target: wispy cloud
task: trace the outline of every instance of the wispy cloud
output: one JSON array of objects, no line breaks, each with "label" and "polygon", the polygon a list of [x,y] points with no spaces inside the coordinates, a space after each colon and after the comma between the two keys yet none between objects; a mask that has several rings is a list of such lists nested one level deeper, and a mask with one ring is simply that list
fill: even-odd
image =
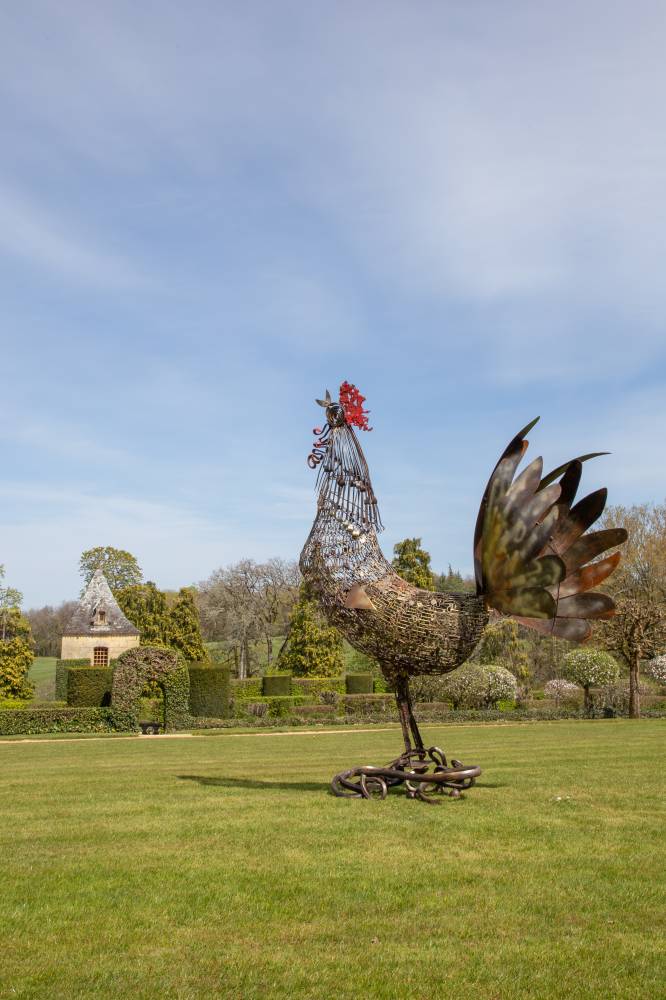
[{"label": "wispy cloud", "polygon": [[[88,490],[47,487],[36,489],[33,483],[12,483],[0,488],[5,513],[3,519],[2,557],[13,584],[24,592],[29,603],[33,605],[74,596],[78,589],[77,572],[79,554],[87,548],[106,544],[129,549],[137,556],[147,578],[156,580],[163,587],[174,588],[206,577],[216,567],[246,556],[260,557],[267,540],[264,536],[254,548],[238,535],[232,525],[211,519],[191,506],[138,498],[131,495],[94,493]],[[11,503],[14,513],[7,513]]]},{"label": "wispy cloud", "polygon": [[84,284],[92,284],[98,287],[116,289],[134,287],[142,281],[135,264],[98,246],[95,237],[89,238],[75,231],[78,225],[59,217],[51,210],[38,205],[34,200],[3,184],[0,188],[0,253],[29,265]]},{"label": "wispy cloud", "polygon": [[[39,575],[35,551],[53,546],[61,565],[75,566],[81,547],[114,539],[138,551],[152,575],[197,580],[228,556],[296,554],[313,512],[312,482],[304,466],[316,395],[349,377],[368,394],[377,429],[367,450],[391,544],[398,534],[423,534],[437,564],[469,565],[469,522],[488,472],[509,435],[539,411],[544,415],[534,446],[555,464],[575,452],[607,447],[615,452],[597,475],[624,503],[663,496],[663,471],[654,456],[660,447],[665,373],[666,137],[661,126],[666,89],[662,47],[666,10],[659,2],[535,5],[524,0],[466,5],[373,0],[363,5],[286,3],[161,5],[159,13],[126,0],[94,4],[73,0],[58,8],[27,0],[0,10],[0,111],[5,132],[0,199],[3,313],[12,348],[3,355],[3,459],[8,476],[45,498],[41,506],[6,493],[13,554]],[[55,493],[70,483],[81,484],[64,510]],[[48,587],[62,590],[54,555]]]}]

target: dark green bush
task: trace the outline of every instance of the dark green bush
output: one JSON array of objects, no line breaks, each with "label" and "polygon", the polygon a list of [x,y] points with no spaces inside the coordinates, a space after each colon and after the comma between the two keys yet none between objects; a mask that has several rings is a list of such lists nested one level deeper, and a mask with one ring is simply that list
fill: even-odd
[{"label": "dark green bush", "polygon": [[12,697],[0,697],[0,710],[20,710],[29,707],[34,707],[34,703],[32,699],[29,700]]},{"label": "dark green bush", "polygon": [[139,715],[141,694],[147,684],[156,683],[162,689],[164,696],[164,709],[165,731],[172,731],[186,727],[190,720],[189,709],[189,676],[187,668],[176,651],[161,647],[139,646],[125,651],[118,659],[113,673],[112,690],[112,707],[132,714],[136,721]]},{"label": "dark green bush", "polygon": [[329,719],[334,717],[336,713],[336,709],[334,705],[318,704],[301,705],[297,710],[298,716],[306,720]]},{"label": "dark green bush", "polygon": [[137,728],[134,714],[109,708],[80,707],[76,708],[29,709],[0,711],[0,735],[29,735],[66,732],[80,733],[99,732],[122,732],[133,731]]},{"label": "dark green bush", "polygon": [[66,660],[56,659],[55,682],[55,700],[62,701],[66,701],[67,697],[67,672],[70,667],[90,667],[90,658],[82,658],[80,659],[72,659]]},{"label": "dark green bush", "polygon": [[292,689],[292,679],[291,674],[286,673],[282,674],[268,674],[263,677],[262,694],[265,697],[281,697],[291,695]]},{"label": "dark green bush", "polygon": [[138,713],[140,722],[154,722],[163,726],[164,722],[164,704],[163,697],[142,697],[140,700],[140,705]]},{"label": "dark green bush", "polygon": [[240,698],[257,698],[262,696],[262,684],[263,678],[259,676],[240,679],[235,678],[231,680],[232,696]]},{"label": "dark green bush", "polygon": [[234,703],[234,717],[239,718],[245,718],[250,714],[250,706],[260,704],[268,705],[267,714],[269,718],[283,718],[291,713],[295,707],[306,704],[311,700],[304,696],[275,696],[273,697],[265,697],[245,699],[235,698]]},{"label": "dark green bush", "polygon": [[229,672],[228,668],[217,665],[204,665],[193,663],[188,665],[190,686],[189,697],[189,710],[192,716],[222,718],[230,716],[230,695]]},{"label": "dark green bush", "polygon": [[68,667],[66,672],[67,686],[67,704],[71,707],[107,707],[111,704],[112,668],[86,666]]},{"label": "dark green bush", "polygon": [[345,677],[292,677],[292,690],[294,694],[310,696],[313,702],[317,701],[322,693],[326,691],[341,694],[346,694]]},{"label": "dark green bush", "polygon": [[649,709],[662,710],[666,709],[666,697],[658,695],[649,694],[645,695],[641,695],[641,709]]},{"label": "dark green bush", "polygon": [[[397,720],[397,713],[394,717],[383,714],[351,714],[343,716],[333,715],[321,718],[315,713],[309,712],[317,706],[297,706],[293,713],[277,717],[266,715],[260,719],[246,715],[242,718],[228,719],[208,719],[200,718],[192,720],[192,729],[218,729],[253,728],[262,729],[281,728],[291,725],[308,725],[345,726],[383,724]],[[503,723],[549,721],[584,718],[582,712],[565,709],[517,709],[512,712],[504,712],[494,709],[451,710],[446,703],[422,703],[417,706],[417,718],[424,723],[446,722],[446,724],[493,723]],[[666,710],[650,708],[641,713],[645,718],[666,718]],[[348,696],[358,698],[364,696]]]},{"label": "dark green bush", "polygon": [[345,715],[355,718],[363,718],[378,717],[389,720],[397,719],[397,709],[394,696],[389,694],[348,694],[342,698]]},{"label": "dark green bush", "polygon": [[422,703],[416,703],[414,707],[414,713],[418,722],[427,722],[444,720],[449,721],[452,715],[452,707],[450,703],[445,701],[438,702],[430,701]]},{"label": "dark green bush", "polygon": [[357,674],[348,673],[345,678],[346,684],[346,694],[351,695],[372,694],[374,690],[374,679],[372,674],[366,673],[355,673]]}]

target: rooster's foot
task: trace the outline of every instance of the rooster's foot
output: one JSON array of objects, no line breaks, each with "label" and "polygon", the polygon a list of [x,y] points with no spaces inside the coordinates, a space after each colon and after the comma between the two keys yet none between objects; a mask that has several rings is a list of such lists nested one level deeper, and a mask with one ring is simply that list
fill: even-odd
[{"label": "rooster's foot", "polygon": [[461,792],[473,786],[482,769],[477,766],[466,766],[457,760],[452,760],[449,766],[443,751],[436,747],[408,750],[384,767],[364,765],[341,772],[334,777],[331,784],[332,793],[339,797],[369,798],[378,797],[385,800],[390,788],[404,784],[408,798],[417,799],[431,804],[436,803],[444,793],[456,799],[460,797]]}]

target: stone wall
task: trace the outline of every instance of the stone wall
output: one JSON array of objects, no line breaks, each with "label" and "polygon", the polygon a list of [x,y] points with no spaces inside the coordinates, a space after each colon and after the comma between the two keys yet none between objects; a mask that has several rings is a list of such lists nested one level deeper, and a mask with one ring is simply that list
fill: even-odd
[{"label": "stone wall", "polygon": [[109,651],[108,661],[116,658],[126,650],[139,646],[140,640],[138,636],[127,636],[99,635],[97,636],[66,636],[62,637],[61,659],[80,659],[89,658],[92,665],[93,659],[93,651],[95,647],[107,647]]}]

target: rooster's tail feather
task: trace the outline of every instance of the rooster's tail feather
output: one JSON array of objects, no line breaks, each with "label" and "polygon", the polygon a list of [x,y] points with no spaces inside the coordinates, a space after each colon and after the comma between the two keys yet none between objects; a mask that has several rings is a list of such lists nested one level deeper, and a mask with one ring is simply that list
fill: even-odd
[{"label": "rooster's tail feather", "polygon": [[572,460],[543,477],[542,459],[536,459],[514,480],[515,473],[528,444],[525,436],[535,424],[536,419],[514,437],[496,465],[481,502],[475,535],[474,556],[477,592],[484,597],[488,606],[539,632],[581,642],[591,634],[590,620],[610,617],[616,612],[612,598],[591,590],[611,574],[621,558],[618,552],[594,562],[590,561],[627,540],[626,530],[616,528],[586,533],[604,511],[607,493],[605,489],[597,490],[572,506],[580,481],[583,462],[602,453],[588,454]]}]

